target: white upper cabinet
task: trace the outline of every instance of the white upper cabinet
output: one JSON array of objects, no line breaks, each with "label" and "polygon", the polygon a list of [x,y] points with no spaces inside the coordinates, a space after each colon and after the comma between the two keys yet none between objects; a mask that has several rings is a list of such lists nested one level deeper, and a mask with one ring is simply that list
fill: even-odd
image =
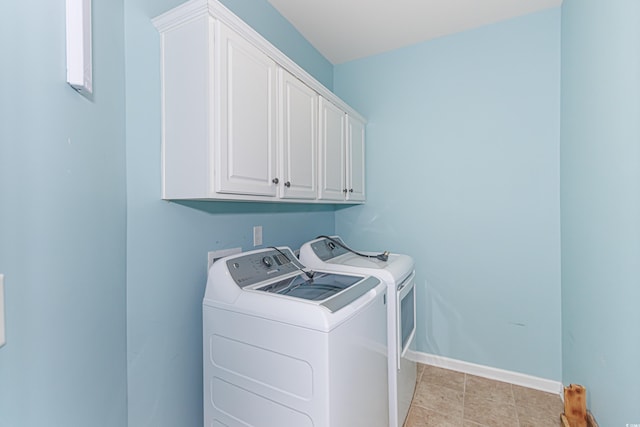
[{"label": "white upper cabinet", "polygon": [[351,116],[332,103],[321,98],[320,103],[320,179],[319,200],[361,202],[365,200],[365,122],[357,118]]},{"label": "white upper cabinet", "polygon": [[224,25],[218,25],[216,49],[219,54],[219,98],[216,106],[219,116],[219,143],[215,144],[216,172],[216,192],[225,193],[268,196],[275,196],[277,189],[276,182],[277,104],[277,67],[275,62],[256,47]]},{"label": "white upper cabinet", "polygon": [[281,190],[280,197],[285,198],[312,199],[317,198],[317,154],[318,124],[318,94],[297,78],[281,68],[280,73],[281,100],[280,105],[281,128],[280,132],[281,164],[281,183],[279,183]]},{"label": "white upper cabinet", "polygon": [[211,126],[214,121],[213,99],[218,95],[214,91],[214,74],[209,55],[213,38],[213,20],[206,15],[193,20],[187,25],[174,26],[161,33],[161,85],[162,129],[162,198],[167,199],[195,199],[213,197],[215,192],[213,186],[213,162],[214,130]]},{"label": "white upper cabinet", "polygon": [[365,123],[355,117],[347,116],[347,165],[346,169],[347,179],[347,191],[346,196],[349,201],[365,201]]},{"label": "white upper cabinet", "polygon": [[152,20],[160,34],[161,46],[162,152],[162,198],[167,199],[277,201],[316,203],[363,203],[364,196],[364,119],[356,112],[216,0],[191,0]]},{"label": "white upper cabinet", "polygon": [[346,115],[344,111],[322,97],[320,100],[320,180],[319,199],[324,200],[345,201],[346,179],[345,173],[346,163],[346,126],[345,128]]}]

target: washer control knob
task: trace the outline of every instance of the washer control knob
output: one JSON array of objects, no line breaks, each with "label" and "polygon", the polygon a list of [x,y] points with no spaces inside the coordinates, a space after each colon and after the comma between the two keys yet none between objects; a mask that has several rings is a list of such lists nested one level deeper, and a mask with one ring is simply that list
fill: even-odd
[{"label": "washer control knob", "polygon": [[273,264],[271,258],[267,256],[266,256],[262,258],[262,263],[267,267],[271,267]]}]

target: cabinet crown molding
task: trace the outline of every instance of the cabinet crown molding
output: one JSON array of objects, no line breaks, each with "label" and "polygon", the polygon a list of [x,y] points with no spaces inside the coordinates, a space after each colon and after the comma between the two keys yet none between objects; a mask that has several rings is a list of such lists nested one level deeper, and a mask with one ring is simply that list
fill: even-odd
[{"label": "cabinet crown molding", "polygon": [[296,63],[278,49],[252,28],[238,17],[218,0],[190,0],[152,19],[152,23],[161,34],[178,27],[187,22],[207,15],[223,23],[240,34],[273,59],[289,72],[304,82],[326,99],[330,101],[353,117],[366,123],[366,118],[352,108]]}]

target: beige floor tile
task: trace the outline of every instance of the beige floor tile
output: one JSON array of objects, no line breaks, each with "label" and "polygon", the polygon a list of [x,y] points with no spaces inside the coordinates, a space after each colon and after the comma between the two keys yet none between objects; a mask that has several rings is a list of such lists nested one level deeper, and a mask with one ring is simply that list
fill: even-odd
[{"label": "beige floor tile", "polygon": [[421,378],[421,382],[443,386],[451,389],[463,392],[464,390],[465,374],[463,373],[445,369],[428,365],[425,365]]},{"label": "beige floor tile", "polygon": [[561,427],[560,415],[563,411],[563,404],[559,395],[540,391],[445,369],[428,365],[418,364],[418,381],[412,405],[404,427],[447,427],[452,426],[475,427]]},{"label": "beige floor tile", "polygon": [[435,411],[444,414],[449,414],[456,417],[462,418],[463,400],[463,392],[455,390],[435,384],[432,384],[422,381],[417,386],[412,405]]},{"label": "beige floor tile", "polygon": [[482,398],[475,395],[464,395],[464,407],[463,412],[464,420],[472,421],[476,423],[493,427],[517,427],[518,423],[517,414],[515,405],[508,403],[497,402]]},{"label": "beige floor tile", "polygon": [[467,375],[465,385],[465,396],[474,396],[494,402],[515,405],[515,402],[511,386],[511,384],[503,382],[488,379],[472,375]]},{"label": "beige floor tile", "polygon": [[560,395],[556,394],[548,393],[520,386],[514,385],[512,387],[516,404],[517,406],[522,407],[534,408],[545,413],[562,413],[564,408]]},{"label": "beige floor tile", "polygon": [[462,419],[461,417],[448,414],[442,414],[432,410],[416,406],[412,406],[409,413],[407,420],[405,423],[404,427],[462,427]]},{"label": "beige floor tile", "polygon": [[423,372],[425,368],[425,365],[420,363],[417,363],[417,377],[416,379],[418,383],[421,379]]},{"label": "beige floor tile", "polygon": [[562,410],[554,410],[525,406],[516,406],[520,427],[558,427],[562,425],[560,417]]}]

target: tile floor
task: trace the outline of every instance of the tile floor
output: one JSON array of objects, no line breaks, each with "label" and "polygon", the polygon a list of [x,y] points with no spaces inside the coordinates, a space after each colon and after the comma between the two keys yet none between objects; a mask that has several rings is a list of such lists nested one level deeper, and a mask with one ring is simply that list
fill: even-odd
[{"label": "tile floor", "polygon": [[409,413],[404,427],[561,427],[560,415],[564,409],[560,396],[502,382],[426,365],[418,364],[418,375],[416,389]]}]

